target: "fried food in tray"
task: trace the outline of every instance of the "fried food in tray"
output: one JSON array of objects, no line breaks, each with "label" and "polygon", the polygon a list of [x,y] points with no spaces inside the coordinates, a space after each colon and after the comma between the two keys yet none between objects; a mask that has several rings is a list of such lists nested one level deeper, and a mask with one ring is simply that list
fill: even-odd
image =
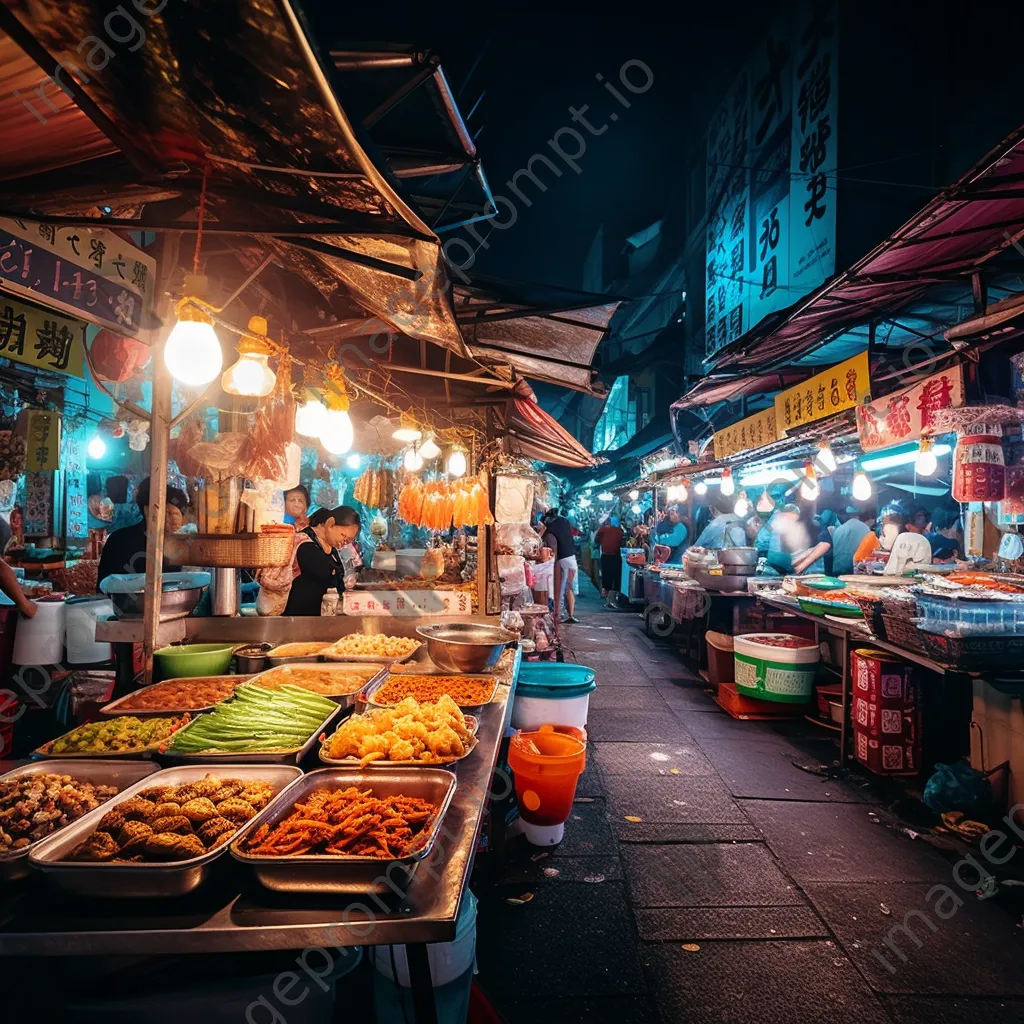
[{"label": "fried food in tray", "polygon": [[401,795],[375,796],[371,789],[361,790],[353,786],[342,790],[318,789],[309,794],[303,802],[295,804],[291,813],[275,825],[263,823],[240,844],[243,853],[251,856],[282,857],[325,854],[343,857],[378,857],[384,859],[396,859],[409,856],[422,848],[429,838],[428,823],[439,810],[438,806],[420,798]]},{"label": "fried food in tray", "polygon": [[93,863],[166,863],[192,859],[224,844],[248,821],[267,805],[274,795],[272,783],[263,781],[220,778],[209,773],[204,779],[176,786],[157,786],[144,790],[112,807],[99,821],[96,830],[67,854],[62,860]]},{"label": "fried food in tray", "polygon": [[457,704],[463,707],[479,706],[491,702],[495,688],[495,681],[455,675],[412,675],[392,674],[385,683],[373,692],[369,699],[378,706],[391,706],[410,696],[420,702],[435,702],[446,694]]},{"label": "fried food in tray", "polygon": [[294,685],[324,696],[346,696],[357,692],[381,669],[381,665],[367,665],[353,666],[349,669],[286,665],[269,671],[261,675],[257,684],[268,689],[275,690],[286,684]]},{"label": "fried food in tray", "polygon": [[323,651],[325,657],[343,659],[348,657],[408,658],[422,645],[420,641],[408,637],[390,636],[383,634],[363,634],[353,633],[342,637]]},{"label": "fried food in tray", "polygon": [[466,717],[452,699],[444,694],[437,703],[421,704],[408,697],[393,708],[383,708],[349,717],[323,745],[323,755],[333,762],[351,758],[363,767],[373,763],[449,764],[467,755],[476,744],[476,738]]},{"label": "fried food in tray", "polygon": [[315,657],[323,653],[327,648],[331,646],[329,642],[294,642],[280,645],[267,652],[266,656],[271,659]]},{"label": "fried food in tray", "polygon": [[165,741],[190,720],[188,713],[180,716],[142,718],[126,716],[105,719],[81,726],[39,748],[39,753],[45,756],[70,756],[145,753]]},{"label": "fried food in tray", "polygon": [[66,774],[40,773],[0,780],[0,855],[21,850],[76,820],[117,794],[118,786],[101,785],[78,779]]},{"label": "fried food in tray", "polygon": [[209,707],[232,696],[237,685],[250,679],[250,675],[224,675],[218,676],[172,679],[146,687],[118,701],[116,709],[118,713],[197,710]]}]

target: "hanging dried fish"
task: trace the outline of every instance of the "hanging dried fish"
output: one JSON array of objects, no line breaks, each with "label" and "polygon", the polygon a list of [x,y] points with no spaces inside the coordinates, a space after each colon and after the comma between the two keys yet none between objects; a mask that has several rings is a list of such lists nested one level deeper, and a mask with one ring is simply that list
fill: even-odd
[{"label": "hanging dried fish", "polygon": [[286,476],[288,468],[286,448],[295,437],[295,403],[291,388],[291,359],[287,354],[280,354],[275,388],[257,409],[252,430],[252,452],[250,460],[245,469],[245,476],[257,480],[281,480]]}]

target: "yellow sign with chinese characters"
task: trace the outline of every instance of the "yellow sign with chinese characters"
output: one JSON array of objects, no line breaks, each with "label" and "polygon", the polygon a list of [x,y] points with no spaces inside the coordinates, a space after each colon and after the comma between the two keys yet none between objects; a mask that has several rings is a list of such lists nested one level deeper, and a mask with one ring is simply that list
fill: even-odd
[{"label": "yellow sign with chinese characters", "polygon": [[800,384],[779,393],[775,398],[775,412],[778,439],[784,438],[789,430],[827,417],[870,401],[870,376],[868,355],[866,351],[819,373]]},{"label": "yellow sign with chinese characters", "polygon": [[34,472],[60,469],[60,417],[57,412],[46,410],[32,409],[27,412],[26,421],[26,471]]},{"label": "yellow sign with chinese characters", "polygon": [[86,324],[82,321],[29,305],[0,294],[0,356],[49,372],[56,372],[83,377],[83,347],[85,343]]},{"label": "yellow sign with chinese characters", "polygon": [[773,406],[714,433],[714,454],[717,461],[745,451],[759,448],[777,440],[776,410]]}]

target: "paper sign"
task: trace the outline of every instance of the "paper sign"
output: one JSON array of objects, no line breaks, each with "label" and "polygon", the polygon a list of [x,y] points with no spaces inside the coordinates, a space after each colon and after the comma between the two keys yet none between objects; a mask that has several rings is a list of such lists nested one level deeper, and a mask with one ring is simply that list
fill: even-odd
[{"label": "paper sign", "polygon": [[66,536],[71,539],[84,539],[88,537],[87,482],[85,461],[87,440],[87,423],[82,419],[75,428],[65,430],[61,445],[61,469],[64,473],[66,521]]},{"label": "paper sign", "polygon": [[63,373],[83,378],[83,347],[85,343],[86,323],[67,317],[0,295],[0,356],[47,371]]},{"label": "paper sign", "polygon": [[27,412],[26,421],[26,472],[36,472],[59,469],[60,465],[60,418],[58,413],[47,410],[32,409]]},{"label": "paper sign", "polygon": [[23,533],[27,539],[51,536],[51,519],[53,492],[53,474],[46,472],[41,473],[27,473],[25,487],[26,498]]},{"label": "paper sign", "polygon": [[444,616],[462,616],[472,614],[472,595],[464,592],[421,590],[408,591],[396,590],[377,591],[365,590],[345,591],[343,599],[343,614],[364,616],[371,615],[401,617]]},{"label": "paper sign", "polygon": [[963,368],[958,364],[950,369],[928,377],[909,387],[857,409],[857,420],[860,443],[864,451],[876,450],[919,438],[935,429],[934,416],[939,410],[964,405]]},{"label": "paper sign", "polygon": [[775,409],[778,440],[784,438],[788,430],[835,414],[862,404],[870,398],[870,379],[868,355],[866,351],[813,376],[800,384],[779,393],[775,398]]},{"label": "paper sign", "polygon": [[714,433],[714,453],[717,461],[730,456],[773,443],[777,440],[776,413],[773,406]]}]

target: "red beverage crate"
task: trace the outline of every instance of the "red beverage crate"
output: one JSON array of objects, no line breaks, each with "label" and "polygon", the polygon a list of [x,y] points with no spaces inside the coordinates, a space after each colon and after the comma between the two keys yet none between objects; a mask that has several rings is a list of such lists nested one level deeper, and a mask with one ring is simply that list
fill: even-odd
[{"label": "red beverage crate", "polygon": [[916,702],[916,691],[912,666],[885,652],[863,648],[851,652],[851,678],[854,697],[860,697],[875,705],[889,707],[915,706]]},{"label": "red beverage crate", "polygon": [[914,707],[894,708],[875,704],[860,697],[855,697],[852,706],[853,727],[875,738],[883,737],[889,740],[901,739],[907,742],[913,742],[916,738],[918,730],[918,712]]}]

